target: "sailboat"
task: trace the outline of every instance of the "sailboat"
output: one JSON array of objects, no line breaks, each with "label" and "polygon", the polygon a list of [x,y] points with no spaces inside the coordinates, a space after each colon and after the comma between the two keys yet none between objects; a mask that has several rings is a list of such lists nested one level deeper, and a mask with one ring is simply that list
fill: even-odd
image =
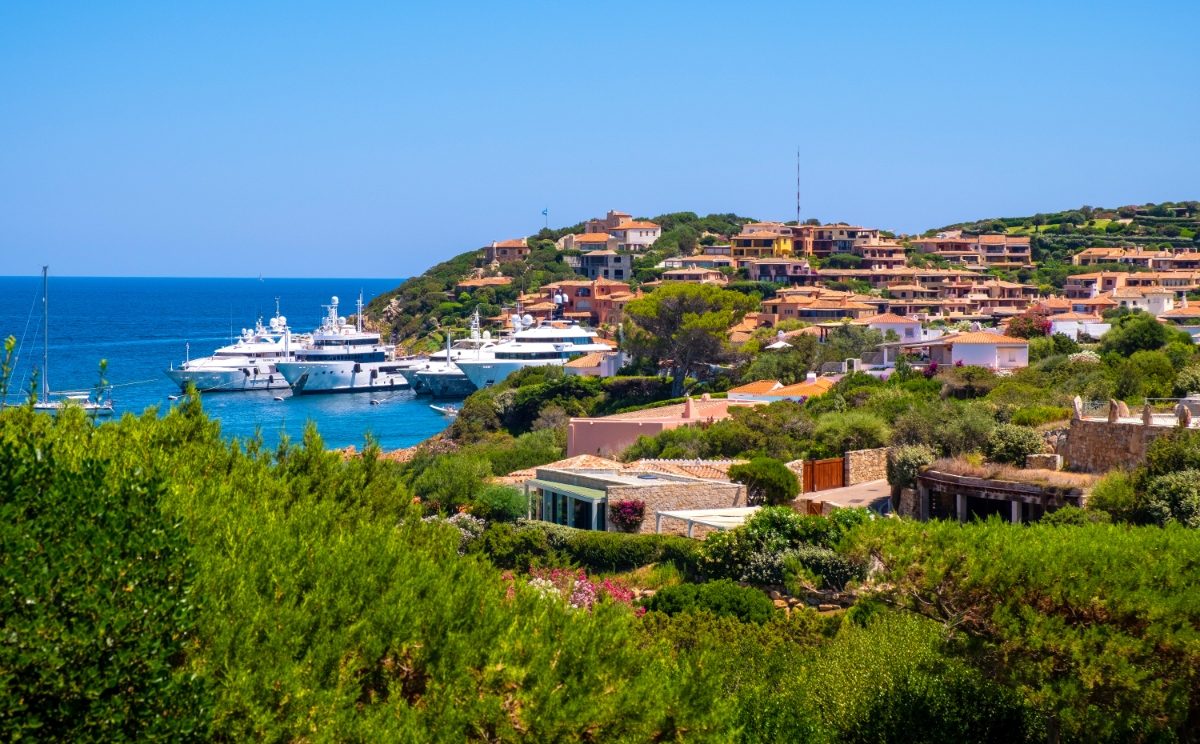
[{"label": "sailboat", "polygon": [[111,398],[104,400],[99,390],[95,396],[85,392],[77,392],[61,393],[59,398],[51,398],[48,375],[49,326],[48,316],[48,266],[43,266],[43,355],[40,377],[41,391],[33,406],[35,410],[57,412],[69,405],[76,405],[92,416],[111,416],[114,411]]}]

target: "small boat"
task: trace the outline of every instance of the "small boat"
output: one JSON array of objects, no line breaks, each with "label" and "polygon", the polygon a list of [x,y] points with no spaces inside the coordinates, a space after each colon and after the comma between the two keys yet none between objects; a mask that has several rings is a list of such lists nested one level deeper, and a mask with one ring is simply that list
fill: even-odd
[{"label": "small boat", "polygon": [[167,397],[169,401],[176,401],[182,396],[176,395],[168,395]]},{"label": "small boat", "polygon": [[53,398],[50,389],[48,372],[49,340],[48,266],[43,266],[42,272],[43,284],[43,353],[40,379],[41,389],[33,405],[34,410],[49,412],[58,412],[68,405],[78,406],[91,416],[111,416],[114,412],[111,396],[111,387],[99,388],[93,392],[74,392],[56,393],[62,397]]},{"label": "small boat", "polygon": [[455,406],[450,405],[440,406],[431,404],[430,408],[449,417],[454,417],[458,415],[459,411]]},{"label": "small boat", "polygon": [[372,399],[369,401],[370,405],[380,405],[383,401],[379,399]]},{"label": "small boat", "polygon": [[282,396],[274,396],[274,401],[281,402],[285,400],[286,399]]}]

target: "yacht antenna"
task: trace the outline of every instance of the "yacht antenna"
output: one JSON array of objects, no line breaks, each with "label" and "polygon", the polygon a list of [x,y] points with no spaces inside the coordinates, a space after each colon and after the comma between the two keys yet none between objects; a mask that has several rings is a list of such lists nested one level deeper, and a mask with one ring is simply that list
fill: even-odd
[{"label": "yacht antenna", "polygon": [[43,277],[43,328],[44,334],[42,370],[41,378],[42,396],[43,401],[49,401],[48,368],[48,341],[49,337],[48,326],[48,265],[44,265],[42,269]]},{"label": "yacht antenna", "polygon": [[356,330],[361,333],[363,330],[363,298],[362,291],[361,288],[357,300],[356,311],[357,309],[356,318]]},{"label": "yacht antenna", "polygon": [[275,299],[275,315],[277,318],[280,314],[280,300],[279,296],[275,296],[274,301]]}]

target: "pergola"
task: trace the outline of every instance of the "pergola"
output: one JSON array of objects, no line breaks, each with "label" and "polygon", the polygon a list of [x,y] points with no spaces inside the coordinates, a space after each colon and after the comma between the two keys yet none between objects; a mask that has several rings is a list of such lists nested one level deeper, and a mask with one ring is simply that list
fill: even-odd
[{"label": "pergola", "polygon": [[761,507],[755,506],[686,510],[656,511],[656,533],[661,533],[662,521],[664,517],[682,520],[687,524],[687,536],[692,538],[694,525],[699,525],[723,531],[741,526],[751,516]]}]

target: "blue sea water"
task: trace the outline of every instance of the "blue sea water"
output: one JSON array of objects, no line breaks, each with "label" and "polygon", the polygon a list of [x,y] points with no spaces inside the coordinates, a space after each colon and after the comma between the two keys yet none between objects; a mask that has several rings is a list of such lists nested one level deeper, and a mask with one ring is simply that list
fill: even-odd
[{"label": "blue sea water", "polygon": [[[162,371],[185,360],[185,343],[189,343],[191,357],[207,356],[261,316],[266,321],[274,312],[276,297],[295,332],[309,332],[317,326],[332,295],[339,296],[342,315],[351,315],[360,289],[365,301],[400,284],[399,279],[234,279],[57,277],[51,274],[49,282],[49,380],[52,391],[87,390],[96,384],[100,359],[108,360],[106,379],[112,384],[116,413],[140,413],[151,405],[164,411],[178,390]],[[202,399],[207,413],[220,420],[225,437],[247,438],[259,431],[267,445],[274,446],[284,434],[296,442],[308,421],[315,421],[327,447],[362,446],[369,432],[386,450],[408,447],[445,429],[447,420],[409,392],[397,393],[372,406],[370,393],[292,396],[286,391],[206,394]],[[41,302],[41,275],[23,277],[0,277],[0,338],[14,336],[21,342],[8,403],[19,401],[42,357]]]}]

